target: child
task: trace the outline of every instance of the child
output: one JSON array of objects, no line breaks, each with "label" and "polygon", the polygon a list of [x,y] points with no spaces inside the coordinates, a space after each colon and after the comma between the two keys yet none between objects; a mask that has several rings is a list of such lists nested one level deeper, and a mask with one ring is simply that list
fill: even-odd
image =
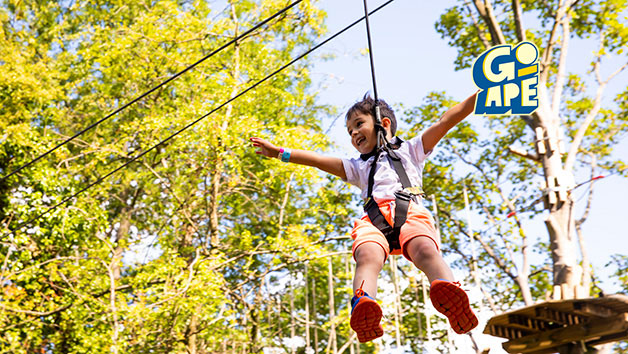
[{"label": "child", "polygon": [[[382,310],[373,297],[377,292],[377,278],[389,254],[401,254],[425,273],[431,283],[430,298],[436,309],[448,317],[450,324],[456,333],[467,333],[478,325],[478,321],[471,308],[466,294],[453,279],[452,271],[444,261],[439,250],[439,239],[436,233],[432,216],[422,204],[420,189],[424,162],[434,147],[448,131],[474,110],[475,94],[450,109],[435,123],[424,131],[422,135],[403,142],[395,137],[396,121],[393,111],[384,101],[380,100],[381,125],[376,125],[374,117],[375,101],[366,95],[363,100],[353,105],[346,114],[346,125],[352,144],[361,154],[360,158],[344,159],[324,156],[311,151],[280,148],[261,138],[249,138],[254,146],[260,148],[256,153],[290,162],[316,167],[361,188],[363,199],[368,200],[366,205],[367,215],[356,221],[351,235],[354,241],[352,249],[356,267],[353,283],[354,296],[351,301],[352,309],[350,325],[358,335],[359,342],[370,341],[383,335],[381,324]],[[384,135],[391,144],[385,144],[383,149],[378,149],[378,139],[382,139]]]}]

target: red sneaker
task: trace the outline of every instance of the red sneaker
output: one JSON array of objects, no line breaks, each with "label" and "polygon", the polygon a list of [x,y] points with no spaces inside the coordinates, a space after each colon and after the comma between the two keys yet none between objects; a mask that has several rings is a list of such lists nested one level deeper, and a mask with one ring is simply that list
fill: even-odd
[{"label": "red sneaker", "polygon": [[381,308],[375,300],[363,291],[360,286],[351,301],[352,308],[350,324],[352,329],[356,332],[360,343],[371,341],[383,335],[383,329],[380,323],[382,316],[382,312]]},{"label": "red sneaker", "polygon": [[469,304],[469,300],[465,291],[460,288],[460,283],[447,281],[447,280],[438,279],[431,282],[430,294],[430,298],[434,307],[441,313],[447,317],[452,328],[456,333],[461,334],[467,333],[478,325],[478,320],[476,316],[473,312]]}]

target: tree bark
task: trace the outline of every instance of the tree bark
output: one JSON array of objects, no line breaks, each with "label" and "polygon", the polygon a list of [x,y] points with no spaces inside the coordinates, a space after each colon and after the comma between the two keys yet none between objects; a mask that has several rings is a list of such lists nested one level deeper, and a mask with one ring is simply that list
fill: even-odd
[{"label": "tree bark", "polygon": [[327,352],[329,352],[329,348],[331,348],[333,354],[337,353],[336,331],[335,324],[335,304],[334,300],[333,277],[333,268],[331,256],[328,259],[328,296],[329,316],[329,320],[331,325],[330,330],[328,346]]},{"label": "tree bark", "polygon": [[316,284],[315,279],[312,279],[312,304],[313,318],[313,322],[315,325],[313,330],[314,340],[314,347],[315,353],[319,353],[318,342],[317,318],[317,310],[316,297],[317,299],[316,290]]}]

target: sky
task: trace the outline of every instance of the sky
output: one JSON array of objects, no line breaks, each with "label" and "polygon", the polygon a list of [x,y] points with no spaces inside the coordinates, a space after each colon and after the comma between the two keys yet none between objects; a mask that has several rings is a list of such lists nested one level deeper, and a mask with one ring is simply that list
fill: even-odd
[{"label": "sky", "polygon": [[[396,0],[370,18],[371,31],[378,95],[389,103],[402,103],[407,107],[413,107],[421,104],[423,99],[429,91],[445,91],[448,96],[461,101],[476,90],[469,70],[454,71],[455,49],[448,46],[436,31],[434,25],[444,11],[455,4],[453,0],[434,1]],[[340,114],[369,91],[373,92],[368,55],[364,55],[367,45],[365,25],[362,23],[324,47],[322,53],[333,54],[335,59],[326,61],[316,60],[312,72],[313,84],[320,89],[320,102],[337,106]],[[583,231],[590,259],[606,293],[614,293],[620,290],[618,285],[609,280],[613,268],[605,268],[612,254],[628,254],[628,232],[621,222],[626,216],[624,203],[628,198],[628,180],[617,176],[611,176],[595,182],[595,194],[590,215],[583,227]],[[332,34],[363,15],[363,0],[322,0],[317,4],[328,12],[328,33]],[[323,127],[339,147],[331,153],[338,156],[353,156],[357,153],[351,145],[341,116],[338,120],[324,119]],[[591,48],[576,40],[572,40],[568,65],[570,71],[581,71],[591,59]],[[548,238],[542,215],[526,224],[531,233],[544,240]],[[628,73],[624,72],[607,87],[607,97],[611,97],[628,83]],[[624,139],[615,150],[614,157],[628,161],[628,139]],[[371,10],[385,2],[370,0],[368,5]],[[575,194],[578,199],[585,194],[587,188],[579,188]],[[575,177],[577,184],[589,178],[587,174]],[[610,57],[608,65],[616,69],[618,61]],[[466,119],[479,120],[483,117],[472,115]],[[477,229],[484,228],[480,220],[475,224]],[[581,205],[576,211],[576,216],[580,217],[582,210]],[[539,20],[523,18],[531,22]]]}]

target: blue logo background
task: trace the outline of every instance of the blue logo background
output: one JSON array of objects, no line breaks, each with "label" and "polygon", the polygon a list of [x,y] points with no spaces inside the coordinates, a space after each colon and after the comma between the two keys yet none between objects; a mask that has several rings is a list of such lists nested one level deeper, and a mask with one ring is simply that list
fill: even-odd
[{"label": "blue logo background", "polygon": [[538,107],[538,94],[537,90],[538,80],[538,62],[539,52],[537,47],[531,42],[525,41],[520,43],[514,48],[510,45],[498,45],[487,50],[475,60],[472,71],[474,83],[481,89],[477,96],[475,110],[475,114],[499,115],[524,114],[532,114]]}]

